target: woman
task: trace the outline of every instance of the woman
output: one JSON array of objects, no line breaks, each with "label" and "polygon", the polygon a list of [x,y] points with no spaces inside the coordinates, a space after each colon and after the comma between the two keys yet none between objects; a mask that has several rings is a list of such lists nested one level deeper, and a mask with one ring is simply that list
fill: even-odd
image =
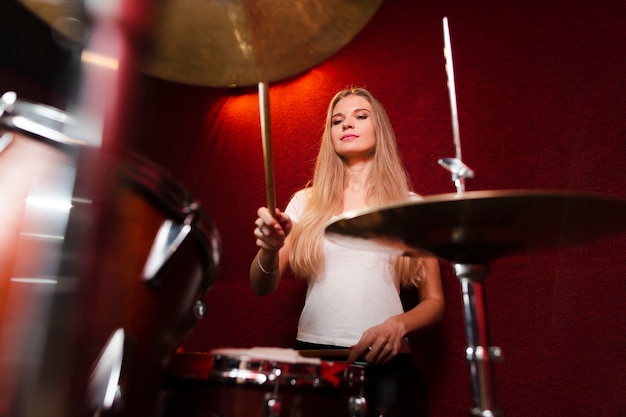
[{"label": "woman", "polygon": [[[273,216],[265,206],[259,209],[254,233],[259,250],[251,264],[250,273],[251,285],[256,295],[266,295],[275,291],[285,270],[290,267],[295,275],[308,279],[306,300],[299,320],[296,349],[350,348],[349,363],[361,358],[368,363],[367,382],[370,387],[366,392],[372,415],[426,415],[427,402],[418,372],[414,365],[406,337],[411,333],[427,328],[441,319],[444,311],[444,301],[437,258],[394,257],[387,254],[344,247],[324,239],[324,228],[333,217],[346,211],[419,197],[411,191],[410,182],[400,159],[394,132],[384,108],[370,92],[362,88],[352,88],[341,91],[331,100],[311,185],[295,194],[284,212],[277,209]],[[400,288],[418,287],[420,303],[405,313],[399,296]]]}]

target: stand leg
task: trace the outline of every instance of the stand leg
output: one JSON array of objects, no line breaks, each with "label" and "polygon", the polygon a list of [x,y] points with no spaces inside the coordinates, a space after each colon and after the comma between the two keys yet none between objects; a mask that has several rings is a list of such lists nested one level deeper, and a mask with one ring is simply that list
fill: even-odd
[{"label": "stand leg", "polygon": [[489,332],[485,305],[484,286],[484,279],[488,272],[487,266],[480,264],[454,264],[455,273],[461,284],[463,294],[464,314],[468,344],[466,350],[466,359],[470,367],[474,407],[471,410],[470,415],[484,417],[503,417],[504,415],[498,408],[496,401],[494,375],[492,364],[492,359],[498,359],[502,356],[500,350],[489,346]]}]

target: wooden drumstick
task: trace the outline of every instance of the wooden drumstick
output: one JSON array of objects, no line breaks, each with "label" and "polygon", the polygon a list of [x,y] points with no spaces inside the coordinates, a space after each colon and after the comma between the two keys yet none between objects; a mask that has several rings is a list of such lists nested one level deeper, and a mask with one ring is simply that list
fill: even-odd
[{"label": "wooden drumstick", "polygon": [[300,350],[298,351],[301,356],[311,358],[327,358],[346,359],[350,355],[351,349],[316,349],[310,350]]},{"label": "wooden drumstick", "polygon": [[275,216],[276,203],[275,202],[275,193],[273,169],[272,144],[270,119],[269,96],[269,85],[265,82],[259,82],[258,86],[259,92],[259,101],[263,149],[266,187],[267,206],[272,216]]}]

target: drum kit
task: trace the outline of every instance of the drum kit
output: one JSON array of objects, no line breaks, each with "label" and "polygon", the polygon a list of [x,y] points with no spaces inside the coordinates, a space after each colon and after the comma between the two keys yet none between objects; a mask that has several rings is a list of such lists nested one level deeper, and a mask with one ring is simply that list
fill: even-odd
[{"label": "drum kit", "polygon": [[[0,246],[0,416],[124,416],[155,415],[166,376],[173,390],[166,415],[249,416],[317,415],[364,416],[368,401],[363,397],[364,366],[308,357],[288,349],[224,349],[203,353],[176,353],[176,348],[203,315],[203,299],[216,277],[221,250],[219,233],[197,199],[161,169],[139,156],[114,157],[86,144],[71,114],[40,104],[23,101],[10,91],[0,98],[0,202],[2,209]],[[341,244],[409,256],[433,255],[451,263],[462,287],[467,345],[465,356],[470,368],[473,402],[471,416],[503,416],[496,401],[492,362],[502,356],[499,348],[490,346],[484,292],[489,262],[501,257],[584,244],[626,231],[626,201],[582,193],[514,190],[465,192],[464,181],[475,173],[461,162],[457,127],[455,131],[456,157],[439,161],[451,173],[458,192],[345,213],[326,225],[326,238]],[[319,63],[347,44],[379,8],[381,0],[337,0],[335,6],[320,8],[315,0],[303,1],[299,9],[285,8],[275,0],[237,2],[172,2],[158,2],[156,43],[143,71],[172,81],[211,86],[259,84],[268,188],[268,207],[273,205],[273,192],[266,83],[292,76]],[[23,4],[52,24],[62,11],[46,2],[23,0]],[[352,16],[341,25],[332,23],[335,15]],[[212,32],[198,36],[209,20]],[[456,111],[451,87],[453,122]]]}]

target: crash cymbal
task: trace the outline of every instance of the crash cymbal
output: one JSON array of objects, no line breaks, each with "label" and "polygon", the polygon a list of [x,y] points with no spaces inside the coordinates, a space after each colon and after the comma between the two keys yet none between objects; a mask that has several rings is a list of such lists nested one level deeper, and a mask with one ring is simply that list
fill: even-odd
[{"label": "crash cymbal", "polygon": [[[264,82],[272,82],[290,77],[313,67],[331,56],[352,40],[378,10],[383,0],[335,0],[321,2],[317,0],[296,0],[286,3],[282,0],[197,0],[177,1],[161,0],[155,2],[155,21],[150,51],[147,56],[143,71],[158,78],[194,85],[220,87],[235,85],[246,86]],[[50,25],[62,17],[67,4],[77,0],[59,0],[55,2],[40,0],[19,0]]]},{"label": "crash cymbal", "polygon": [[433,255],[454,263],[484,263],[507,255],[531,253],[543,250],[557,249],[591,242],[626,231],[626,201],[607,197],[578,193],[543,191],[478,191],[461,194],[446,194],[427,197],[420,201],[399,203],[346,213],[328,224],[325,230],[326,235],[331,241],[348,246],[411,256]]},{"label": "crash cymbal", "polygon": [[186,1],[163,1],[157,8],[157,31],[155,35],[154,49],[147,63],[146,72],[157,77],[184,83],[207,86],[250,85],[284,79],[311,68],[328,58],[348,43],[367,23],[381,4],[383,0],[335,0],[321,2],[317,0],[296,0],[286,3],[282,0],[212,1],[204,0]]},{"label": "crash cymbal", "polygon": [[[81,0],[18,0],[22,5],[34,15],[55,30],[55,33],[63,35],[66,40],[80,42],[84,41],[86,34],[86,24],[82,23],[85,18]],[[61,38],[57,37],[57,41],[61,41]]]},{"label": "crash cymbal", "polygon": [[51,2],[40,1],[36,0],[20,0],[20,4],[21,3],[34,14],[44,21],[49,24],[53,23],[62,16],[62,10],[59,5]]}]

